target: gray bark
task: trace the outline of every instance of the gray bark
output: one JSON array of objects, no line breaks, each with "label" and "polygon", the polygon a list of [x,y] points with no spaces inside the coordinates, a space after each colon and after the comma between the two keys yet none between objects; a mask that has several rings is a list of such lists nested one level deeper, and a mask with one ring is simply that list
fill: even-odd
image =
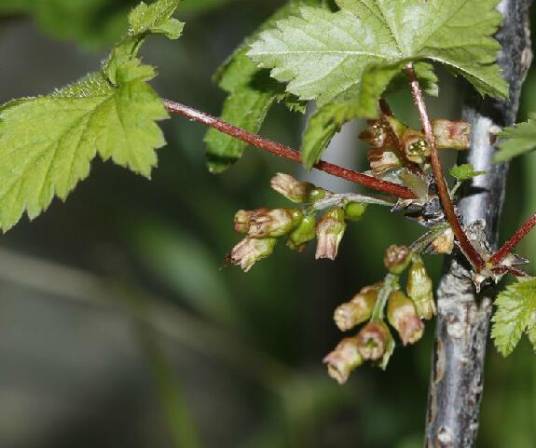
[{"label": "gray bark", "polygon": [[[482,397],[484,364],[494,292],[492,288],[484,289],[479,295],[475,291],[468,266],[460,254],[456,254],[448,260],[437,292],[438,308],[436,336],[426,426],[426,448],[474,447],[478,431],[480,403]],[[503,26],[497,37],[503,48],[499,58],[499,63],[510,86],[510,97],[509,101],[467,99],[463,117],[473,125],[472,147],[466,160],[478,170],[486,171],[486,175],[477,177],[463,193],[458,209],[464,225],[475,238],[485,239],[490,247],[496,247],[498,242],[498,225],[505,194],[505,185],[508,168],[507,164],[492,164],[492,158],[495,150],[490,132],[495,128],[513,124],[517,114],[521,87],[532,58],[529,23],[529,8],[532,0],[503,0],[499,8],[504,17]]]}]

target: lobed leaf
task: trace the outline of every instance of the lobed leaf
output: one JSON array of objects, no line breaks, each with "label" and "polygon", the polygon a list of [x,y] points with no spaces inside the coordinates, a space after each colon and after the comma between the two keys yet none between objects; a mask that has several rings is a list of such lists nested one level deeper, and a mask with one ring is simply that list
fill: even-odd
[{"label": "lobed leaf", "polygon": [[143,65],[137,57],[138,50],[146,35],[153,33],[162,33],[169,37],[178,37],[183,25],[171,18],[180,0],[159,0],[149,6],[142,3],[130,16],[130,29],[128,35],[115,47],[102,70],[91,74],[79,81],[45,96],[11,101],[0,108],[0,176],[3,182],[0,186],[0,228],[5,232],[18,222],[25,210],[30,218],[34,218],[49,206],[55,195],[64,200],[80,181],[89,175],[91,161],[97,154],[104,160],[110,159],[119,165],[148,177],[157,162],[155,150],[166,143],[157,122],[168,117],[163,102],[148,83],[157,74],[151,66]]},{"label": "lobed leaf", "polygon": [[503,291],[499,295],[496,301],[497,310],[493,318],[492,338],[494,339],[496,347],[503,356],[509,356],[519,342],[524,332],[526,332],[536,352],[536,278],[535,278],[510,285]]},{"label": "lobed leaf", "polygon": [[480,175],[485,174],[485,171],[475,171],[473,164],[464,164],[460,165],[455,165],[449,170],[449,174],[457,180],[461,182],[469,180]]},{"label": "lobed leaf", "polygon": [[357,117],[375,118],[378,113],[378,100],[408,62],[414,62],[419,79],[428,93],[437,95],[437,77],[428,61],[447,65],[454,73],[464,75],[480,93],[500,97],[507,96],[507,86],[495,61],[500,44],[492,37],[500,23],[500,15],[495,9],[499,0],[457,0],[446,2],[439,0],[409,0],[394,2],[387,0],[337,0],[341,9],[336,12],[317,7],[301,7],[298,13],[276,23],[274,27],[261,33],[251,46],[248,56],[262,68],[270,68],[272,78],[287,84],[287,91],[304,101],[317,100],[319,114],[314,116],[305,135],[303,150],[307,168],[311,166],[333,136],[345,122]]},{"label": "lobed leaf", "polygon": [[536,114],[532,114],[527,122],[521,123],[503,130],[499,135],[501,142],[499,145],[499,152],[495,153],[494,162],[502,162],[507,161],[515,157],[534,150],[536,147]]},{"label": "lobed leaf", "polygon": [[154,34],[162,34],[171,39],[178,39],[182,33],[185,24],[172,17],[178,7],[180,0],[160,0],[149,5],[142,2],[135,8],[132,11],[129,16],[129,23],[130,27],[128,33],[129,37],[137,36],[141,36],[149,33]]},{"label": "lobed leaf", "polygon": [[[244,41],[216,73],[215,78],[221,88],[229,93],[223,107],[221,115],[222,119],[246,130],[255,133],[259,131],[271,107],[278,101],[286,101],[291,109],[300,109],[300,105],[293,100],[280,84],[270,79],[264,71],[259,69],[247,56],[249,46],[261,32],[272,27],[277,21],[299,12],[299,7],[305,5],[321,5],[323,0],[292,0],[277,11],[261,25],[258,31]],[[213,173],[223,172],[240,158],[247,147],[245,143],[221,133],[213,129],[209,129],[205,137],[207,148],[208,169]]]}]

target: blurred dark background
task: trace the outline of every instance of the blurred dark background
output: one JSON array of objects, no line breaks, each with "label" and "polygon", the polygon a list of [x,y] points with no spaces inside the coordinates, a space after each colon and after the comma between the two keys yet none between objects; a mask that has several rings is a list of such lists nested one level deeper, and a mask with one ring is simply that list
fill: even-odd
[{"label": "blurred dark background", "polygon": [[[429,324],[425,339],[415,347],[397,350],[386,372],[364,366],[342,388],[328,379],[320,360],[341,338],[331,319],[333,309],[363,286],[381,279],[383,250],[390,243],[410,243],[420,229],[385,210],[371,209],[363,221],[349,226],[338,262],[314,262],[311,249],[297,255],[280,245],[274,256],[255,267],[249,274],[224,266],[223,257],[238,239],[232,229],[232,216],[237,209],[286,204],[267,187],[272,174],[281,170],[305,176],[297,167],[252,150],[234,167],[220,177],[208,174],[204,163],[203,127],[175,118],[163,124],[169,144],[159,152],[160,163],[150,182],[108,163],[94,161],[92,174],[64,204],[57,199],[45,214],[31,223],[26,219],[1,239],[0,256],[0,448],[238,447],[243,448],[312,447],[384,447],[411,448],[421,446],[434,324]],[[0,100],[49,92],[97,67],[108,45],[124,31],[126,13],[135,0],[0,0]],[[161,95],[218,114],[224,96],[211,81],[211,75],[235,46],[281,3],[270,0],[185,0],[179,16],[188,22],[183,39],[175,43],[153,38],[144,49],[144,58],[161,70],[155,86]],[[525,340],[510,358],[502,360],[490,344],[482,412],[480,446],[528,448],[536,445],[536,362]],[[536,207],[536,153],[512,164],[502,238]],[[279,107],[273,111],[261,133],[298,147],[304,118]],[[365,151],[358,147],[353,124],[340,135],[327,156],[363,169]],[[442,75],[441,96],[433,102],[433,111],[444,116],[458,117],[462,96],[455,80]],[[536,107],[536,72],[526,82],[521,118]],[[406,94],[391,99],[394,108],[407,119],[413,120]],[[316,176],[315,181],[342,191],[353,191],[353,186]],[[536,236],[532,236],[520,251],[529,257],[536,247]],[[437,280],[442,260],[428,260]]]}]

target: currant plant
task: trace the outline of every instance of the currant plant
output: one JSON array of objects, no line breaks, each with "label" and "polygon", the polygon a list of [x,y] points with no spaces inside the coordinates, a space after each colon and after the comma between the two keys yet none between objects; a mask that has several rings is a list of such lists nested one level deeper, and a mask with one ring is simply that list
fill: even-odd
[{"label": "currant plant", "polygon": [[[497,252],[474,228],[486,223],[463,223],[458,211],[459,190],[464,182],[486,174],[467,163],[451,167],[449,183],[441,162],[441,151],[466,152],[471,146],[473,133],[470,123],[430,117],[424,95],[437,96],[440,90],[435,70],[439,65],[454,76],[462,77],[481,96],[507,100],[510,91],[496,60],[501,47],[495,36],[501,25],[498,0],[335,0],[289,0],[231,55],[214,77],[227,94],[221,120],[172,100],[161,99],[148,83],[157,75],[154,67],[144,64],[138,54],[145,39],[154,34],[177,40],[183,31],[183,23],[173,18],[180,0],[158,0],[150,4],[140,3],[129,15],[129,29],[95,73],[42,97],[15,99],[0,108],[0,227],[7,232],[26,214],[32,219],[42,213],[56,196],[63,200],[90,171],[90,163],[97,155],[149,178],[157,162],[156,150],[166,144],[158,123],[174,113],[210,127],[206,136],[208,169],[218,174],[239,160],[249,145],[374,190],[375,194],[336,193],[280,172],[273,177],[270,186],[292,204],[274,209],[238,210],[233,227],[243,238],[230,252],[226,260],[248,272],[258,261],[271,255],[281,238],[291,250],[299,252],[316,239],[316,259],[335,259],[344,236],[374,206],[386,207],[423,227],[422,237],[411,243],[390,245],[384,254],[385,278],[361,288],[357,294],[334,311],[334,320],[341,332],[354,331],[323,359],[331,376],[343,384],[354,370],[366,361],[385,369],[399,339],[403,345],[415,344],[422,338],[425,323],[437,313],[433,284],[425,265],[425,255],[460,253],[470,267],[470,276],[476,292],[510,275],[515,281],[497,296],[492,336],[499,351],[507,356],[526,332],[536,350],[536,280],[521,269],[526,260],[513,253],[515,247],[536,224],[535,214]],[[368,147],[369,170],[363,173],[320,160],[325,149],[344,123],[356,119],[366,119],[366,129],[358,136]],[[257,135],[272,106],[279,102],[297,113],[303,113],[312,101],[316,108],[307,121],[300,152]],[[495,155],[497,164],[536,148],[536,115],[527,122],[507,129],[496,129],[487,137],[501,148]],[[416,130],[393,114],[386,99],[390,93],[402,89],[410,90],[421,124]]]}]

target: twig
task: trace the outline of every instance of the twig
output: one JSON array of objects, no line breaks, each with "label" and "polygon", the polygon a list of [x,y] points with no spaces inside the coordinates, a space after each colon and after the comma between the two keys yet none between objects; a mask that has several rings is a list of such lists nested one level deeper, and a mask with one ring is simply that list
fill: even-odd
[{"label": "twig", "polygon": [[430,119],[428,113],[421,88],[412,64],[406,65],[406,72],[410,81],[412,94],[414,101],[419,113],[420,119],[425,135],[426,141],[430,148],[431,154],[430,159],[439,197],[441,201],[446,218],[452,228],[461,249],[476,270],[479,271],[484,267],[484,261],[481,256],[471,243],[461,225],[455,211],[443,173],[441,162],[438,153]]},{"label": "twig", "polygon": [[353,193],[347,193],[337,194],[331,193],[325,198],[314,203],[313,208],[316,210],[322,210],[329,207],[340,206],[350,202],[356,202],[364,204],[371,204],[392,207],[396,205],[390,198],[376,197]]},{"label": "twig", "polygon": [[[484,382],[484,369],[489,330],[496,289],[487,287],[477,294],[471,279],[471,274],[460,254],[456,254],[448,260],[437,292],[438,314],[436,320],[436,337],[434,345],[434,361],[432,366],[426,426],[426,447],[475,447],[479,424],[480,402],[485,391]],[[495,36],[502,48],[497,58],[501,71],[509,86],[509,95],[507,99],[496,100],[488,97],[484,99],[472,89],[470,96],[464,100],[464,120],[472,125],[471,149],[457,163],[471,163],[475,169],[487,173],[472,180],[460,196],[457,207],[463,222],[468,226],[477,223],[484,223],[483,232],[490,246],[495,247],[498,235],[498,225],[505,196],[507,165],[492,163],[496,150],[492,136],[494,128],[511,126],[516,118],[522,86],[531,61],[531,29],[529,21],[531,0],[502,0],[498,9],[503,17],[502,27]]]},{"label": "twig", "polygon": [[[262,137],[232,125],[203,112],[197,110],[182,104],[168,100],[163,100],[168,112],[179,115],[213,128],[223,133],[243,141],[251,145],[280,157],[296,162],[301,163],[301,158],[300,153],[287,146]],[[409,189],[397,184],[385,181],[324,161],[321,161],[314,165],[314,168],[332,175],[377,191],[386,193],[402,199],[414,199],[416,195]]]},{"label": "twig", "polygon": [[514,248],[536,225],[536,213],[528,219],[498,251],[489,259],[489,263],[493,266],[497,266]]}]

